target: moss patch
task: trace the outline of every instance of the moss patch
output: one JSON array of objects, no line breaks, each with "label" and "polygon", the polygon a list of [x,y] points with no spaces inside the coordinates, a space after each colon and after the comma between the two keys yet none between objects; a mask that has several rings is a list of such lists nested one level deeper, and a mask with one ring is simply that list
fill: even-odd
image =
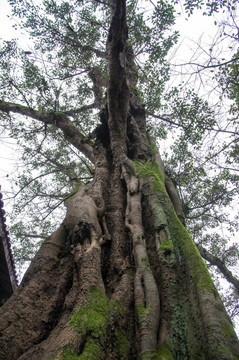
[{"label": "moss patch", "polygon": [[141,262],[147,266],[147,267],[151,267],[150,266],[149,260],[147,256],[145,256],[141,258]]},{"label": "moss patch", "polygon": [[164,183],[164,176],[160,169],[158,164],[154,161],[150,161],[152,162],[147,162],[143,164],[139,162],[132,162],[135,167],[137,175],[140,177],[148,177],[152,176],[157,180],[163,181]]},{"label": "moss patch", "polygon": [[95,360],[104,359],[104,348],[108,337],[108,333],[110,329],[110,336],[117,345],[117,351],[119,356],[122,360],[127,358],[127,353],[130,346],[129,342],[126,337],[120,329],[113,330],[118,324],[118,319],[124,315],[123,306],[117,301],[110,301],[100,288],[92,287],[90,290],[90,296],[88,302],[84,305],[79,307],[72,316],[68,324],[70,326],[80,335],[84,335],[85,341],[82,353],[78,355],[76,350],[71,347],[66,347],[61,354],[61,359],[68,360]]},{"label": "moss patch", "polygon": [[[134,163],[138,175],[144,177],[150,177],[151,188],[154,194],[156,192],[157,197],[153,194],[151,194],[154,199],[155,209],[162,207],[164,210],[175,250],[179,260],[185,261],[192,279],[198,290],[206,289],[214,293],[217,297],[217,292],[214,286],[213,282],[204,262],[199,252],[189,234],[178,218],[171,203],[164,184],[164,176],[161,171],[158,164],[154,162],[148,162],[144,164],[138,163]],[[157,214],[155,210],[155,216],[161,216],[161,213]],[[165,243],[165,247],[169,245],[169,243]]]},{"label": "moss patch", "polygon": [[172,348],[173,348],[175,353],[179,353],[181,357],[185,360],[189,358],[188,355],[188,348],[187,329],[187,325],[189,321],[189,319],[186,310],[185,312],[185,307],[178,300],[178,303],[174,305],[172,313],[171,323],[171,327],[173,330],[173,336],[170,337]]},{"label": "moss patch", "polygon": [[225,336],[225,337],[229,338],[233,338],[235,337],[235,333],[233,325],[230,319],[229,318],[225,320],[222,325],[222,331]]},{"label": "moss patch", "polygon": [[146,316],[153,313],[153,311],[151,307],[150,306],[146,306],[146,307],[142,304],[136,304],[136,309],[139,321],[141,321],[141,319],[145,319]]},{"label": "moss patch", "polygon": [[196,246],[192,240],[190,236],[184,227],[178,219],[173,209],[167,210],[167,217],[169,224],[173,242],[177,248],[182,260],[186,262],[192,279],[198,290],[206,289],[211,292],[213,292],[215,296],[218,296],[217,292],[207,268]]},{"label": "moss patch", "polygon": [[174,247],[172,241],[168,240],[163,240],[163,241],[158,250],[161,251],[169,250],[173,251]]},{"label": "moss patch", "polygon": [[88,340],[85,345],[83,353],[81,355],[77,355],[77,352],[71,348],[70,347],[66,347],[61,354],[61,359],[66,360],[98,360],[101,358],[101,354],[102,352],[99,344],[98,344],[92,340]]},{"label": "moss patch", "polygon": [[78,360],[98,360],[101,358],[102,350],[100,344],[92,340],[88,340],[85,345],[83,353],[78,357]]},{"label": "moss patch", "polygon": [[117,341],[116,342],[118,351],[118,355],[120,360],[125,360],[129,357],[127,357],[130,346],[130,342],[129,341],[125,335],[122,331],[117,331],[116,334]]},{"label": "moss patch", "polygon": [[101,341],[104,341],[106,334],[107,325],[109,324],[109,312],[111,305],[109,301],[101,289],[97,288],[92,288],[91,291],[90,298],[87,304],[78,308],[72,316],[68,324],[73,327],[76,332],[80,334],[86,335],[90,334],[92,338],[97,338]]},{"label": "moss patch", "polygon": [[78,360],[79,358],[79,357],[76,352],[76,350],[75,350],[69,346],[65,348],[60,355],[60,359],[65,360]]},{"label": "moss patch", "polygon": [[[177,257],[177,270],[179,274],[182,268],[182,278],[187,279],[189,290],[196,295],[202,308],[206,308],[210,299],[210,307],[213,308],[215,323],[207,318],[207,313],[204,314],[204,329],[206,336],[207,351],[212,359],[215,354],[215,358],[232,359],[231,344],[236,338],[233,328],[228,319],[225,309],[217,309],[218,306],[219,296],[206,266],[198,250],[189,234],[178,218],[175,212],[166,190],[164,183],[164,178],[159,167],[156,163],[149,163],[143,164],[136,164],[137,174],[142,177],[146,178],[143,187],[144,192],[150,199],[153,203],[153,215],[155,218],[155,224],[160,223],[160,218],[162,219],[161,207],[164,212],[173,245],[166,239],[159,248],[158,251],[165,251],[174,249],[174,252]],[[198,337],[196,333],[191,334],[190,319],[187,317],[190,312],[181,301],[181,305],[172,308],[171,326],[174,334],[170,338],[172,348],[174,353],[182,355],[184,359],[188,358],[186,346],[191,343],[191,339]],[[196,345],[191,353],[195,359],[205,359],[204,350],[201,350],[201,341],[196,348]],[[156,359],[168,359],[167,354],[163,355],[157,353]],[[216,322],[217,317],[221,319],[220,324]],[[183,347],[178,345],[184,343]],[[168,358],[172,360],[172,356]],[[188,349],[190,352],[190,345]]]},{"label": "moss patch", "polygon": [[158,350],[155,354],[153,358],[153,360],[174,360],[174,358],[169,348],[169,346],[165,345],[160,345]]}]

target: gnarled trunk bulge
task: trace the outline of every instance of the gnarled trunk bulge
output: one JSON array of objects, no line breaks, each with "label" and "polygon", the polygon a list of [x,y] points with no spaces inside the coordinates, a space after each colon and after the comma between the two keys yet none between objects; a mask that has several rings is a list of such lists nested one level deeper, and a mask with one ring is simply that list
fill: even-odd
[{"label": "gnarled trunk bulge", "polygon": [[[122,359],[232,360],[239,359],[239,344],[231,323],[198,250],[184,227],[184,217],[177,192],[172,182],[165,176],[162,162],[158,154],[151,154],[152,140],[147,136],[144,107],[141,103],[135,89],[137,79],[132,50],[127,40],[126,8],[124,0],[116,0],[113,4],[113,14],[107,42],[108,72],[107,102],[100,114],[101,124],[95,131],[96,139],[93,152],[63,117],[49,118],[31,112],[32,116],[41,121],[52,124],[63,130],[66,138],[88,157],[95,165],[94,180],[80,189],[66,202],[67,210],[66,216],[59,228],[45,241],[32,262],[21,284],[6,304],[1,308],[0,325],[0,360],[13,360],[88,359],[93,360]],[[6,111],[27,112],[25,108],[16,107],[12,104]],[[5,105],[1,103],[2,112]]]}]

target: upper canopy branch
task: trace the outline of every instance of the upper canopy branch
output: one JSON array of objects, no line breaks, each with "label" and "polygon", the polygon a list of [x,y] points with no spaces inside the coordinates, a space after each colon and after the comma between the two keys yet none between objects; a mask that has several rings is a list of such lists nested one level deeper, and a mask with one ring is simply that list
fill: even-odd
[{"label": "upper canopy branch", "polygon": [[31,118],[42,122],[46,124],[50,124],[62,130],[64,134],[65,139],[71,143],[75,147],[85,155],[88,159],[94,163],[94,159],[93,150],[92,146],[87,143],[83,135],[64,113],[60,112],[44,112],[32,109],[28,107],[19,104],[7,102],[0,100],[0,110],[8,114],[11,112],[27,116]]},{"label": "upper canopy branch", "polygon": [[89,51],[93,53],[99,58],[106,59],[107,55],[107,53],[93,47],[89,45],[82,45],[80,41],[77,33],[71,26],[67,25],[68,32],[73,36],[69,38],[74,41],[75,46],[77,46],[82,52],[86,52]]},{"label": "upper canopy branch", "polygon": [[[178,122],[174,122],[174,121],[170,119],[170,115],[158,115],[146,110],[146,115],[153,117],[169,124],[177,127],[182,128],[185,130],[188,130],[190,125],[186,126]],[[234,135],[238,135],[238,132],[224,129],[209,127],[205,127],[205,130],[212,131],[219,133],[225,133]]]},{"label": "upper canopy branch", "polygon": [[197,66],[199,72],[205,69],[215,68],[222,67],[228,65],[232,63],[238,62],[238,57],[233,57],[233,58],[227,61],[223,62],[219,62],[215,64],[210,63],[212,59],[207,63],[209,64],[203,64],[205,65],[198,63],[194,62],[190,62],[182,64],[176,64],[173,66],[183,66],[190,65]]},{"label": "upper canopy branch", "polygon": [[91,110],[92,109],[97,108],[97,104],[94,102],[91,104],[82,106],[82,107],[74,109],[68,110],[63,112],[65,115],[72,116],[76,114],[79,114],[87,110]]}]

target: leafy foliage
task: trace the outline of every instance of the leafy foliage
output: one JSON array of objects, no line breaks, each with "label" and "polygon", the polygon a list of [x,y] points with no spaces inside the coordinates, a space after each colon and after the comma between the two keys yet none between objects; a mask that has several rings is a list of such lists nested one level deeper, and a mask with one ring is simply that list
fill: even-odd
[{"label": "leafy foliage", "polygon": [[[219,0],[213,1],[215,0],[210,0],[206,2],[203,0],[185,0],[183,3],[186,12],[190,15],[192,15],[195,9],[197,9],[204,10],[203,14],[205,15],[209,15],[209,16],[216,12],[216,13],[220,11],[220,9],[235,10],[236,8],[237,0]],[[180,2],[179,0],[173,0],[174,4],[176,4]]]}]

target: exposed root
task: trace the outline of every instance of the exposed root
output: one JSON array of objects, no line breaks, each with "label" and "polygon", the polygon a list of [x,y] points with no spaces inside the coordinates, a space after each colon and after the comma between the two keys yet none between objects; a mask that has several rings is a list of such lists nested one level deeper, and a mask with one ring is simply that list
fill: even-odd
[{"label": "exposed root", "polygon": [[122,174],[127,186],[127,203],[125,221],[126,226],[129,228],[132,236],[136,271],[134,283],[135,301],[138,323],[139,334],[140,338],[141,354],[141,359],[149,359],[153,358],[153,354],[156,350],[157,344],[157,338],[159,319],[159,296],[157,286],[151,270],[146,250],[144,235],[144,230],[142,222],[141,193],[139,179],[130,171],[130,167],[124,164],[122,167]]}]

